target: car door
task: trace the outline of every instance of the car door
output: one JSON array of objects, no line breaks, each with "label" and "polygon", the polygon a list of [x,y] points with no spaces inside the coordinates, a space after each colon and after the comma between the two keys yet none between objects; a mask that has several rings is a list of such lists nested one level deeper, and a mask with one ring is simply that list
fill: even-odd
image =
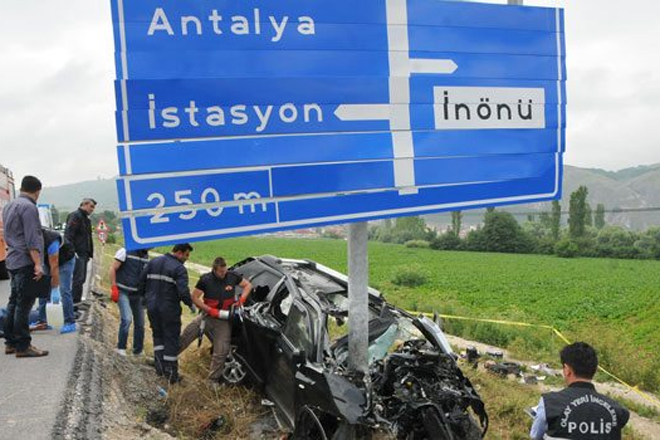
[{"label": "car door", "polygon": [[290,426],[294,425],[295,419],[296,373],[299,363],[305,359],[308,354],[312,352],[314,347],[312,329],[308,310],[300,300],[294,300],[288,314],[286,323],[281,334],[276,341],[275,350],[266,386],[266,392],[270,399],[273,400],[286,418]]},{"label": "car door", "polygon": [[[286,320],[277,318],[273,313],[273,307],[277,307],[280,314],[284,316],[282,310],[282,304],[289,295],[285,278],[281,278],[279,282],[276,282],[266,301],[260,302],[249,309],[247,318],[234,326],[233,337],[237,342],[240,352],[248,362],[249,367],[258,382],[262,385],[266,383],[275,350],[274,348]],[[288,312],[288,308],[284,307],[284,311]]]}]

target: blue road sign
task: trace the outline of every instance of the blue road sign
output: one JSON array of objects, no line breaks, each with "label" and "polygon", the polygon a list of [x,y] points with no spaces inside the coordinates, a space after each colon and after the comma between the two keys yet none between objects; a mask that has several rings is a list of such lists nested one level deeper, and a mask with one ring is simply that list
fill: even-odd
[{"label": "blue road sign", "polygon": [[427,0],[304,0],[243,0],[112,0],[115,39],[118,155],[120,174],[118,187],[127,247],[133,248],[396,216],[556,199],[560,197],[566,118],[564,12],[559,9]]}]

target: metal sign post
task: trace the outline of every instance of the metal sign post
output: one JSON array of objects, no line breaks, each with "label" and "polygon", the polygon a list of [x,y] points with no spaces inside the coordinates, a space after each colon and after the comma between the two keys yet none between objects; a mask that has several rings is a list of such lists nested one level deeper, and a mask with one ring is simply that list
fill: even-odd
[{"label": "metal sign post", "polygon": [[348,240],[349,298],[349,366],[353,371],[368,374],[368,323],[369,319],[368,312],[368,251],[367,247],[368,237],[368,222],[350,223]]},{"label": "metal sign post", "polygon": [[[356,372],[368,375],[368,335],[369,331],[368,324],[369,320],[368,309],[368,222],[349,224],[348,249],[349,289],[349,367]],[[523,0],[508,0],[509,5],[522,5]]]}]

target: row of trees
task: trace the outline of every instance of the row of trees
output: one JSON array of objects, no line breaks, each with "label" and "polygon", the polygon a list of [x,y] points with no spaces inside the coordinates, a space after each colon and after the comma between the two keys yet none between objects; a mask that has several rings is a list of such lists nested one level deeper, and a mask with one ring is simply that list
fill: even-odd
[{"label": "row of trees", "polygon": [[620,227],[606,225],[604,205],[599,204],[594,211],[587,202],[588,188],[583,186],[571,194],[567,227],[562,228],[562,210],[559,202],[553,202],[550,212],[543,212],[538,216],[531,216],[521,225],[512,214],[490,208],[485,213],[483,225],[461,237],[463,215],[460,211],[452,213],[452,224],[442,233],[438,233],[428,228],[423,219],[418,217],[401,218],[394,220],[388,220],[371,229],[371,239],[380,241],[407,244],[411,246],[426,246],[440,250],[457,250],[491,252],[552,254],[568,258],[577,256],[619,258],[660,259],[660,227],[652,228],[645,232],[633,232]]}]

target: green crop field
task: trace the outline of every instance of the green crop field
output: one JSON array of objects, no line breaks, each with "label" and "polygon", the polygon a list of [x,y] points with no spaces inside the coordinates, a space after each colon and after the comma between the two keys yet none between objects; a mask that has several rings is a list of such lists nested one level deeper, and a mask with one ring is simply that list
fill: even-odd
[{"label": "green crop field", "polygon": [[[652,390],[660,390],[660,262],[598,259],[562,259],[552,256],[445,252],[372,242],[369,246],[370,284],[382,291],[388,300],[406,309],[555,326],[573,340],[587,340],[599,349],[603,363],[630,381]],[[232,264],[248,256],[268,254],[291,258],[309,258],[346,273],[346,241],[321,239],[315,240],[254,237],[195,244],[192,260],[209,266],[214,257],[223,256]],[[561,343],[547,330],[522,330],[512,327],[447,320],[448,331],[479,340],[508,347],[517,355],[538,360],[554,361]],[[421,275],[423,284],[416,287],[407,287],[395,284],[393,280],[398,277],[403,278],[411,273]]]}]

